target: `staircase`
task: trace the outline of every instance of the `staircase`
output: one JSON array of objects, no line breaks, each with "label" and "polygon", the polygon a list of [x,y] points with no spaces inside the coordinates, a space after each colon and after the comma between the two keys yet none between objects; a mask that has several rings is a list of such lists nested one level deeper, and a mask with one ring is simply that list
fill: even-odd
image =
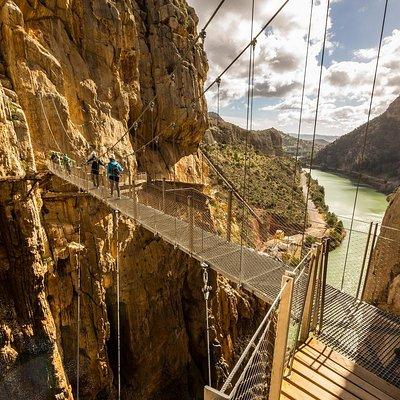
[{"label": "staircase", "polygon": [[312,337],[307,343],[299,348],[294,358],[293,367],[290,375],[283,380],[280,400],[336,400],[340,399],[347,400],[400,400],[400,390],[382,379],[339,354]]}]

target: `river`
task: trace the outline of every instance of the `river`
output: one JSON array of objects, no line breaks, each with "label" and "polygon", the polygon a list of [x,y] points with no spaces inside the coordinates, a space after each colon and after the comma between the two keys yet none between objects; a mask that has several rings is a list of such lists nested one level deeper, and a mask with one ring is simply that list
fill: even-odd
[{"label": "river", "polygon": [[[356,294],[366,246],[370,222],[381,222],[388,204],[386,200],[386,195],[381,193],[370,187],[364,185],[360,187],[351,237],[349,245],[351,218],[356,190],[356,183],[348,178],[337,174],[325,172],[318,170],[312,170],[312,177],[318,180],[319,184],[325,187],[325,200],[330,210],[340,217],[347,231],[347,235],[340,246],[329,254],[329,260],[327,282],[334,286],[340,288],[344,269],[346,270],[344,278],[343,290],[354,295]],[[346,263],[346,258],[347,246],[349,250]]]}]

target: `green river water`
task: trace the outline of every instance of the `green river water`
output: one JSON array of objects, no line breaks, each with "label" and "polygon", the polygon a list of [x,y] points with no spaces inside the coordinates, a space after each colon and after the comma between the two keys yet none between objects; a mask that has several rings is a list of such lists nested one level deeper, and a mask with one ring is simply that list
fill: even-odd
[{"label": "green river water", "polygon": [[[355,219],[353,223],[353,230],[350,237],[349,230],[351,223],[351,218],[356,191],[356,183],[348,178],[337,174],[325,172],[318,170],[312,170],[312,177],[318,180],[319,184],[325,187],[325,200],[330,210],[340,217],[347,231],[347,235],[340,246],[329,254],[328,274],[328,283],[336,287],[341,288],[342,277],[344,269],[346,270],[343,289],[347,292],[355,295],[357,290],[361,270],[366,246],[370,222],[381,222],[385,211],[387,207],[386,195],[381,193],[370,187],[366,186],[360,187],[355,215]],[[348,245],[349,249],[346,263],[346,254]]]}]

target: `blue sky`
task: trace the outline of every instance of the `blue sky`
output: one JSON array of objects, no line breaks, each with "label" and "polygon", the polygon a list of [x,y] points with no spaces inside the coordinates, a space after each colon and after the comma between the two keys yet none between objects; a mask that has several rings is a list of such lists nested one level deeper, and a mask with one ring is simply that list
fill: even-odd
[{"label": "blue sky", "polygon": [[[371,88],[384,4],[384,0],[333,0],[330,8],[328,49],[323,76],[323,83],[321,91],[321,110],[317,133],[336,135],[344,134],[365,122]],[[287,132],[296,132],[298,124],[301,85],[304,67],[310,0],[291,0],[268,31],[257,44],[256,57],[256,73],[254,111],[254,129],[261,129],[273,126]],[[205,46],[210,64],[209,80],[213,80],[249,40],[250,12],[251,0],[227,0],[208,32]],[[390,102],[400,94],[400,64],[397,60],[400,53],[400,1],[389,0],[389,5],[376,94],[373,111],[375,116],[384,111]],[[315,97],[318,79],[319,65],[327,0],[315,0],[312,36],[306,87],[303,133],[311,133],[315,107]],[[221,86],[221,114],[223,118],[242,126],[246,125],[246,84],[248,53],[238,63],[223,80]],[[283,0],[256,0],[256,32],[281,4]],[[188,0],[194,6],[200,18],[200,25],[212,12],[217,2],[213,0]],[[207,95],[209,110],[214,111],[216,101],[214,92]]]}]

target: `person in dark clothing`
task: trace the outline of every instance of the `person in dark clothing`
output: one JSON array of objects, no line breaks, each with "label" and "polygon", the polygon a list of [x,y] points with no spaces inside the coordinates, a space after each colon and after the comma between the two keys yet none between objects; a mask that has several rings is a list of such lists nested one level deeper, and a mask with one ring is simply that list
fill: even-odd
[{"label": "person in dark clothing", "polygon": [[95,188],[98,188],[100,184],[99,174],[100,166],[105,166],[105,165],[97,156],[96,152],[94,151],[93,151],[90,156],[86,163],[87,164],[91,164],[91,175],[93,183]]},{"label": "person in dark clothing", "polygon": [[115,157],[112,153],[109,158],[110,161],[107,166],[107,174],[110,182],[111,196],[112,198],[113,194],[115,188],[117,190],[118,198],[120,198],[120,192],[119,183],[120,175],[123,171],[123,169],[121,165],[115,160]]}]

